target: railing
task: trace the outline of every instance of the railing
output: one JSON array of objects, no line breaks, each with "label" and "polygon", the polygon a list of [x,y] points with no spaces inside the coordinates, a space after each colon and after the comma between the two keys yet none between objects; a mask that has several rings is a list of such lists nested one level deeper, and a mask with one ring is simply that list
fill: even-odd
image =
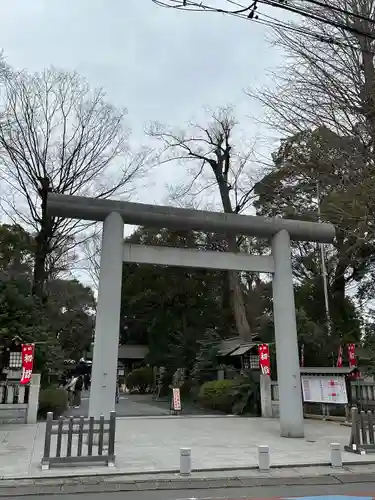
[{"label": "railing", "polygon": [[278,402],[279,400],[279,393],[278,382],[276,381],[272,381],[271,384],[271,400],[274,402]]},{"label": "railing", "polygon": [[28,404],[29,392],[29,385],[21,385],[17,382],[13,381],[4,381],[0,383],[0,405],[5,404],[9,405],[16,404]]},{"label": "railing", "polygon": [[[93,416],[86,420],[84,417],[77,418],[71,417],[67,420],[62,417],[55,421],[51,412],[47,414],[44,451],[42,462],[42,469],[47,469],[52,465],[74,465],[80,463],[104,463],[110,466],[114,466],[115,460],[115,437],[116,411],[111,411],[109,420],[105,420],[103,415],[96,421]],[[51,455],[52,436],[56,436],[56,449],[55,454]],[[108,434],[108,447],[104,450],[105,438]],[[73,452],[73,444],[75,443],[76,453]],[[64,456],[62,453],[62,447],[66,450]],[[84,441],[84,436],[88,439]],[[96,454],[93,452],[95,447]]]},{"label": "railing", "polygon": [[276,381],[271,381],[271,401],[272,417],[274,418],[278,418],[279,416],[279,393],[278,382]]},{"label": "railing", "polygon": [[18,381],[13,380],[1,381],[0,384],[0,424],[9,423],[28,423],[32,424],[36,423],[37,418],[40,384],[40,374],[33,374],[29,385],[20,385]]},{"label": "railing", "polygon": [[352,405],[357,407],[361,410],[375,410],[375,382],[366,380],[359,380],[351,382],[351,398]]},{"label": "railing", "polygon": [[373,412],[371,410],[358,412],[358,408],[355,407],[351,409],[351,433],[349,445],[345,446],[345,450],[359,454],[365,454],[369,452],[375,452],[375,442],[374,427],[375,421]]}]

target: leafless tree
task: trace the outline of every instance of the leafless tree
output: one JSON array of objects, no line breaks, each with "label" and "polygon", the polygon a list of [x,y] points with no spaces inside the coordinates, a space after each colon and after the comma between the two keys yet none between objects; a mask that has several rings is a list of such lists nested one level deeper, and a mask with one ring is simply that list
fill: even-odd
[{"label": "leafless tree", "polygon": [[[363,224],[363,220],[375,219],[375,206],[373,197],[375,164],[374,160],[375,144],[375,66],[374,62],[375,38],[375,0],[321,0],[318,5],[309,5],[309,12],[325,19],[327,23],[311,19],[289,24],[295,30],[274,29],[273,43],[286,54],[280,70],[270,74],[272,83],[269,87],[251,89],[248,93],[254,99],[261,102],[265,110],[264,122],[272,129],[286,136],[310,130],[327,129],[350,145],[347,153],[343,147],[342,170],[337,170],[337,175],[342,177],[342,183],[350,186],[352,199],[356,201],[357,208],[355,216],[357,223]],[[351,174],[355,173],[355,183],[347,174],[346,164],[353,164]],[[345,207],[338,205],[337,210],[350,215],[348,208],[352,205],[347,203]],[[361,202],[361,211],[357,209]]]},{"label": "leafless tree", "polygon": [[83,227],[82,223],[49,216],[46,209],[47,197],[49,192],[73,195],[86,195],[105,198],[111,195],[127,196],[134,186],[133,182],[142,171],[147,155],[146,150],[133,155],[128,146],[129,130],[124,126],[125,110],[117,109],[108,103],[102,89],[92,90],[86,81],[76,73],[70,73],[51,68],[41,73],[33,74],[9,71],[3,80],[0,117],[0,148],[1,162],[0,173],[5,193],[2,200],[3,210],[34,229],[36,236],[36,245],[33,292],[43,298],[49,263],[56,270],[56,256],[60,257],[80,242]]},{"label": "leafless tree", "polygon": [[264,105],[266,110],[266,124],[286,134],[290,134],[309,129],[314,129],[320,126],[326,127],[342,136],[356,135],[363,145],[373,148],[375,136],[375,119],[374,92],[375,78],[374,55],[375,33],[375,2],[371,0],[322,0],[323,6],[309,6],[311,13],[320,15],[333,24],[348,27],[351,31],[320,22],[313,19],[303,20],[299,23],[288,23],[296,30],[275,29],[273,41],[276,46],[282,49],[286,55],[283,65],[277,72],[271,73],[272,83],[270,87],[250,90],[249,94]]},{"label": "leafless tree", "polygon": [[98,291],[99,285],[100,263],[101,237],[100,231],[96,231],[87,239],[82,246],[83,254],[83,269],[89,277],[94,289]]},{"label": "leafless tree", "polygon": [[[232,107],[220,108],[213,114],[209,123],[205,126],[191,124],[188,130],[169,130],[159,124],[154,124],[150,127],[149,134],[161,142],[160,162],[177,162],[188,168],[189,181],[178,187],[173,195],[175,199],[190,199],[189,206],[194,199],[208,196],[206,191],[213,190],[218,191],[222,210],[226,213],[239,213],[245,210],[250,204],[252,200],[255,174],[252,161],[254,153],[253,144],[241,150],[234,145],[237,122],[236,122]],[[228,279],[232,308],[238,333],[243,339],[248,340],[252,338],[252,334],[246,314],[242,287],[239,274],[235,272],[228,272]],[[226,235],[226,250],[233,252],[238,251],[238,242],[235,235]],[[207,206],[207,197],[205,202]]]},{"label": "leafless tree", "polygon": [[[352,268],[352,275],[356,276],[356,264],[367,262],[369,243],[374,242],[375,207],[373,193],[375,186],[374,168],[375,136],[375,71],[374,60],[375,38],[375,0],[322,0],[319,5],[308,5],[309,12],[325,18],[327,23],[311,19],[292,24],[295,30],[275,29],[273,43],[285,53],[282,67],[271,75],[272,84],[267,88],[251,89],[248,95],[261,102],[265,110],[265,123],[272,129],[292,139],[284,141],[296,166],[312,164],[312,169],[306,170],[314,193],[316,182],[320,183],[322,215],[335,224],[337,228],[332,283],[336,296],[344,298],[347,280],[352,276],[347,270]],[[303,158],[303,151],[309,141],[294,141],[294,137],[303,137],[320,130],[326,132],[326,146],[321,148],[318,142],[307,163]],[[300,171],[290,163],[290,171],[296,173],[294,181]],[[336,158],[331,154],[336,148],[339,153]],[[295,153],[291,153],[293,144]]]}]

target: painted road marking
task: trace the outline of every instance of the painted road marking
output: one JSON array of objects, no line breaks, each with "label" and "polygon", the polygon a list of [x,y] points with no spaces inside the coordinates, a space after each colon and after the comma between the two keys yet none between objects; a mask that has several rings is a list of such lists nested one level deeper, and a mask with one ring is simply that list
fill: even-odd
[{"label": "painted road marking", "polygon": [[375,493],[372,497],[369,493],[360,494],[356,493],[355,494],[337,495],[324,495],[312,496],[280,497],[273,497],[269,498],[265,497],[260,497],[256,498],[252,497],[243,497],[234,499],[227,497],[209,497],[199,498],[193,497],[176,499],[179,500],[375,500]]},{"label": "painted road marking", "polygon": [[355,494],[351,495],[324,495],[314,496],[292,497],[284,497],[279,500],[348,500],[350,497],[350,500],[373,500],[374,496],[368,496],[368,494],[366,494],[358,496],[358,494]]}]

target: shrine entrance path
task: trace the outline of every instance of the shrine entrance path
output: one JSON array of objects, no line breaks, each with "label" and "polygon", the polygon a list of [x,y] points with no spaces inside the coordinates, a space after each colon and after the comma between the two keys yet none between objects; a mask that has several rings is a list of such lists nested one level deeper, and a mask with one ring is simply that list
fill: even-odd
[{"label": "shrine entrance path", "polygon": [[[148,417],[146,416],[155,417],[170,415],[170,402],[166,399],[155,401],[150,394],[143,395],[137,394],[127,394],[122,396],[121,394],[120,401],[116,406],[116,413],[117,417]],[[89,400],[89,391],[82,392],[82,401],[80,409],[70,408],[65,412],[65,416],[88,416]],[[207,412],[192,405],[183,403],[183,415],[189,415],[193,416],[202,415],[214,415],[219,413],[211,411]]]}]

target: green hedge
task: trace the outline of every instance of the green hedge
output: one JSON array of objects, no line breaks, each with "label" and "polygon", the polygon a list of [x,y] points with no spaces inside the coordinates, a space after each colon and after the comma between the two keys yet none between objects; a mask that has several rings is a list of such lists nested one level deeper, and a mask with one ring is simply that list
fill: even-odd
[{"label": "green hedge", "polygon": [[204,383],[201,387],[198,396],[198,402],[205,408],[231,413],[233,405],[235,402],[234,390],[237,384],[235,380],[217,380]]},{"label": "green hedge", "polygon": [[135,369],[129,373],[126,379],[126,386],[130,392],[137,392],[143,394],[147,392],[153,386],[154,378],[153,371],[151,367],[143,367]]},{"label": "green hedge", "polygon": [[66,390],[62,388],[49,388],[40,391],[39,398],[38,419],[45,419],[48,412],[52,412],[55,419],[59,417],[67,410],[68,406],[68,394]]},{"label": "green hedge", "polygon": [[259,415],[260,407],[260,402],[259,383],[254,379],[252,375],[242,377],[238,377],[230,380],[226,379],[207,382],[201,386],[198,396],[198,403],[205,408],[221,411],[226,413],[243,414]]}]

